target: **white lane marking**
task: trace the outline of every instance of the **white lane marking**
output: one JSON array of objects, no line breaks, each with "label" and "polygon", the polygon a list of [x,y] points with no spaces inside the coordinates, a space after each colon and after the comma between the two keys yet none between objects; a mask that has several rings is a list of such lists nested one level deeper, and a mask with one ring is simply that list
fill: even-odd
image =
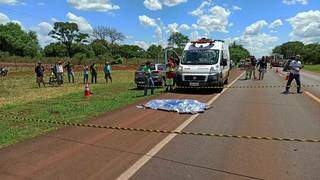
[{"label": "white lane marking", "polygon": [[[153,157],[166,145],[176,136],[178,135],[176,134],[169,134],[168,136],[155,146],[148,152],[144,155],[134,164],[117,178],[117,180],[126,180],[130,178],[144,165]],[[186,127],[195,119],[199,116],[199,114],[195,114],[190,117],[184,122],[176,129],[173,131],[181,131]],[[216,100],[224,93],[228,90],[228,88],[224,88],[222,92],[211,99],[207,104],[210,105]],[[243,73],[235,79],[228,87],[232,86],[238,80],[246,73]]]},{"label": "white lane marking", "polygon": [[319,98],[316,96],[307,91],[305,91],[303,92],[317,102],[320,103],[320,98]]}]

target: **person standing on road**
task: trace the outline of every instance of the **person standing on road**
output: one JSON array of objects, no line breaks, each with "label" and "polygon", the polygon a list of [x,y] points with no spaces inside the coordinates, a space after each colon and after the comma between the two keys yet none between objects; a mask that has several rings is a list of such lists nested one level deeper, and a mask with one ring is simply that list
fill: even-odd
[{"label": "person standing on road", "polygon": [[111,83],[112,83],[112,79],[111,75],[112,69],[109,63],[110,62],[106,62],[104,68],[105,77],[106,83],[108,83],[109,78]]},{"label": "person standing on road", "polygon": [[297,93],[300,94],[302,93],[301,88],[300,74],[300,70],[303,68],[302,63],[298,60],[299,56],[295,57],[291,57],[289,61],[291,61],[288,68],[289,68],[289,72],[290,71],[286,87],[285,92],[284,90],[283,94],[289,94],[289,92],[293,79],[295,79],[297,86]]},{"label": "person standing on road", "polygon": [[40,87],[41,83],[42,83],[45,88],[44,75],[45,68],[42,66],[42,64],[39,60],[38,64],[35,69],[36,77],[36,81],[38,85],[39,89],[41,86]]},{"label": "person standing on road", "polygon": [[87,84],[89,80],[89,67],[86,63],[83,67],[84,77],[83,81],[85,85],[86,84]]},{"label": "person standing on road", "polygon": [[267,62],[265,57],[263,56],[261,60],[259,61],[257,65],[259,73],[259,80],[263,80],[264,79],[264,75],[266,71],[267,67]]},{"label": "person standing on road", "polygon": [[91,66],[90,65],[91,79],[91,83],[97,83],[97,67],[95,63],[93,62]]},{"label": "person standing on road", "polygon": [[58,85],[62,85],[63,83],[63,62],[62,61],[58,61],[57,66],[56,64],[56,69],[57,77]]},{"label": "person standing on road", "polygon": [[71,83],[71,79],[72,79],[72,83],[74,83],[74,66],[69,60],[68,63],[63,67],[66,68],[67,72],[68,80],[69,83]]},{"label": "person standing on road", "polygon": [[144,75],[145,77],[144,92],[144,96],[147,96],[148,89],[150,86],[151,90],[151,95],[155,94],[154,93],[154,82],[151,76],[151,64],[148,60],[143,68]]},{"label": "person standing on road", "polygon": [[246,71],[246,76],[245,80],[251,79],[252,73],[251,68],[252,70],[250,58],[246,58],[244,63],[244,67]]},{"label": "person standing on road", "polygon": [[257,62],[255,57],[253,56],[252,55],[250,59],[251,63],[251,67],[250,80],[253,73],[254,80],[258,79],[256,77],[256,68]]}]

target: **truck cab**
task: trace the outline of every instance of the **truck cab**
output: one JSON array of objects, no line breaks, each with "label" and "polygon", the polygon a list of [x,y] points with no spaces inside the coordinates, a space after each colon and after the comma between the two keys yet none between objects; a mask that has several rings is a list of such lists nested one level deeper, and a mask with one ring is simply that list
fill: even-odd
[{"label": "truck cab", "polygon": [[230,57],[228,45],[225,44],[224,41],[219,40],[202,39],[194,41],[187,43],[185,47],[177,70],[176,81],[176,85],[179,87],[213,87],[222,86],[228,83],[229,74],[230,68]]}]

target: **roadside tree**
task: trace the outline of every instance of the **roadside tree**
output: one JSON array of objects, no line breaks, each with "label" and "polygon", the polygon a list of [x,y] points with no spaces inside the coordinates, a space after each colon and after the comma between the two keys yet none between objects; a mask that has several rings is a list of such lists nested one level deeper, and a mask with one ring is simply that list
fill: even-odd
[{"label": "roadside tree", "polygon": [[54,29],[48,34],[53,38],[57,40],[62,44],[64,44],[66,47],[68,54],[69,57],[72,57],[74,54],[73,49],[72,47],[74,43],[83,43],[88,42],[87,39],[89,36],[88,34],[80,32],[77,24],[76,23],[64,22],[57,22],[55,23],[54,24]]}]

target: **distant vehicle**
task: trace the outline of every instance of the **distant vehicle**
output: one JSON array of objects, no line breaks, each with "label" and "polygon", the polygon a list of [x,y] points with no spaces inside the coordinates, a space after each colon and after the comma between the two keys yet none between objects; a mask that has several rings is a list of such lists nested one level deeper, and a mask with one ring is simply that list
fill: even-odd
[{"label": "distant vehicle", "polygon": [[284,59],[284,56],[279,54],[273,54],[271,57],[270,64],[271,62],[271,66],[276,67],[284,67],[285,63],[286,63],[286,59]]},{"label": "distant vehicle", "polygon": [[[151,77],[153,80],[155,84],[155,86],[164,86],[165,82],[166,68],[164,64],[152,64],[151,67]],[[137,86],[137,88],[141,88],[144,87],[145,83],[145,76],[143,70],[144,65],[140,65],[136,71],[135,74],[135,82]]]},{"label": "distant vehicle", "polygon": [[8,74],[8,70],[6,68],[2,67],[0,67],[0,77],[4,77]]},{"label": "distant vehicle", "polygon": [[212,87],[221,86],[228,83],[229,74],[230,68],[230,59],[229,48],[227,44],[223,41],[219,40],[214,40],[202,38],[198,40],[187,43],[184,49],[182,58],[179,62],[176,78],[176,85],[182,87]]},{"label": "distant vehicle", "polygon": [[238,67],[242,69],[240,70],[244,70],[245,68],[245,60],[240,60],[239,63]]}]

